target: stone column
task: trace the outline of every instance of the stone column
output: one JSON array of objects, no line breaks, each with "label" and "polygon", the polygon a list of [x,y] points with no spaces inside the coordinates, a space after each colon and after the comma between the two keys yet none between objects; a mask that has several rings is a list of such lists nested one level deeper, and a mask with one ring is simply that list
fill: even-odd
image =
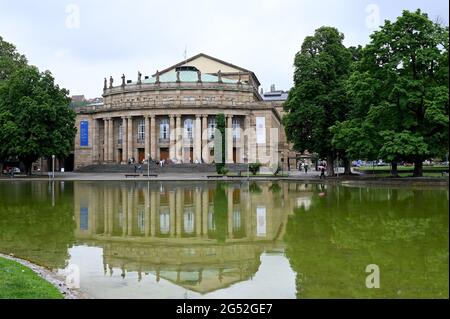
[{"label": "stone column", "polygon": [[195,228],[196,236],[199,237],[201,236],[201,230],[202,226],[201,222],[202,204],[202,192],[201,188],[196,188],[195,191],[195,200],[194,198],[195,204]]},{"label": "stone column", "polygon": [[150,123],[149,116],[147,115],[145,115],[145,158],[149,159],[148,158],[150,153]]},{"label": "stone column", "polygon": [[133,121],[132,117],[128,117],[127,120],[128,120],[127,135],[127,150],[128,158],[134,157],[133,150],[134,150],[133,129]]},{"label": "stone column", "polygon": [[103,163],[106,163],[108,159],[108,132],[109,130],[108,119],[106,118],[103,119],[104,123],[104,130],[103,149]]},{"label": "stone column", "polygon": [[195,121],[194,136],[194,157],[193,162],[198,161],[196,162],[201,163],[201,149],[202,143],[201,124],[201,115],[196,115]]},{"label": "stone column", "polygon": [[122,117],[122,164],[127,164],[129,156],[128,157],[127,140],[127,119],[126,117]]},{"label": "stone column", "polygon": [[175,144],[176,142],[175,149],[175,156],[178,161],[181,161],[182,159],[183,136],[183,134],[181,124],[181,115],[177,115],[176,118],[176,131]]},{"label": "stone column", "polygon": [[109,122],[108,139],[108,161],[111,162],[115,162],[114,157],[114,120],[113,118],[109,118]]},{"label": "stone column", "polygon": [[177,189],[176,192],[176,235],[177,237],[181,237],[182,233],[182,229],[183,209],[183,202],[182,189]]},{"label": "stone column", "polygon": [[208,218],[209,202],[209,198],[208,187],[206,186],[204,190],[203,188],[202,195],[202,235],[203,237],[207,237],[208,231]]},{"label": "stone column", "polygon": [[209,147],[207,147],[208,141],[208,129],[207,122],[208,116],[206,115],[202,115],[202,147],[201,145],[202,151],[202,161],[205,163],[209,163]]},{"label": "stone column", "polygon": [[233,238],[233,188],[229,187],[227,189],[227,202],[228,200],[227,214],[228,238],[231,239]]},{"label": "stone column", "polygon": [[133,189],[128,189],[127,210],[127,234],[128,236],[132,236],[133,225],[134,205],[134,193]]},{"label": "stone column", "polygon": [[155,115],[151,115],[150,118],[150,155],[153,160],[157,159],[156,158],[156,140],[157,142],[156,130]]},{"label": "stone column", "polygon": [[170,235],[172,238],[175,234],[175,190],[171,190],[173,191],[169,191],[169,211],[170,215],[169,222],[170,231]]},{"label": "stone column", "polygon": [[169,115],[169,125],[170,135],[169,154],[169,158],[171,159],[175,158],[175,149],[176,143],[175,145],[176,135],[176,131],[174,121],[174,115]]},{"label": "stone column", "polygon": [[121,190],[122,204],[122,236],[126,236],[127,230],[127,220],[128,198],[127,189],[125,185]]},{"label": "stone column", "polygon": [[156,191],[152,191],[150,195],[150,233],[151,237],[154,237],[156,234],[156,220],[157,207],[156,203],[157,193]]},{"label": "stone column", "polygon": [[228,115],[227,117],[226,134],[226,163],[233,163],[233,141],[232,122],[232,115]]},{"label": "stone column", "polygon": [[99,148],[100,150],[99,140],[100,136],[99,135],[99,121],[95,119],[93,119],[92,124],[93,122],[93,127],[92,146],[93,147],[92,162],[95,164],[100,164],[99,159],[99,153],[100,155]]},{"label": "stone column", "polygon": [[[148,237],[150,234],[150,213],[151,215],[150,208],[150,198],[149,189],[148,189],[144,191],[144,195],[145,209],[144,207],[145,215],[144,223],[145,225],[145,237]],[[146,126],[146,129],[148,129],[148,126]]]}]

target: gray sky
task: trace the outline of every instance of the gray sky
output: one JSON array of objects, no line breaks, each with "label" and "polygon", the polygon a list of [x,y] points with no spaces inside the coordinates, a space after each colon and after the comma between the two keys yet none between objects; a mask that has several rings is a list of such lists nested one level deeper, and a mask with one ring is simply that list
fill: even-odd
[{"label": "gray sky", "polygon": [[421,7],[434,20],[437,16],[448,25],[448,0],[307,0],[166,0],[162,1],[128,0],[38,0],[0,0],[0,34],[5,40],[14,43],[20,52],[26,55],[31,64],[37,65],[41,70],[49,69],[54,75],[58,84],[70,90],[70,94],[83,94],[89,97],[101,96],[104,77],[111,75],[118,81],[122,73],[132,79],[136,78],[138,70],[148,75],[183,60],[186,45],[188,57],[202,52],[254,71],[266,91],[273,82],[277,88],[288,89],[292,86],[293,60],[305,36],[312,34],[319,27],[325,25],[336,27],[345,34],[347,46],[367,43],[370,35],[385,19],[394,20],[405,9],[414,10]]}]

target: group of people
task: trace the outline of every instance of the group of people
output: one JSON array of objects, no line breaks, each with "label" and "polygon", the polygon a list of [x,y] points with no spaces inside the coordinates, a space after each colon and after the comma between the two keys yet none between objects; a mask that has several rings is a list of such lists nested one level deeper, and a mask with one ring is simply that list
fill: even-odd
[{"label": "group of people", "polygon": [[307,164],[303,162],[299,162],[298,166],[298,170],[301,171],[303,171],[304,170],[307,175],[308,172],[308,168],[309,168]]}]

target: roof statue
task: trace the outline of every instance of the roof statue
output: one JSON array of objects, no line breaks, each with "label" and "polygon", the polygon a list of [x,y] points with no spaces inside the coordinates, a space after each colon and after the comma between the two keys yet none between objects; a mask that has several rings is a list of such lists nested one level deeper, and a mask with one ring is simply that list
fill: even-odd
[{"label": "roof statue", "polygon": [[142,79],[142,74],[139,70],[138,72],[138,78],[137,83],[140,84],[142,83],[141,77]]},{"label": "roof statue", "polygon": [[218,82],[220,83],[224,82],[222,80],[222,74],[220,69],[217,73],[218,77]]},{"label": "roof statue", "polygon": [[106,90],[107,88],[107,80],[105,76],[104,81],[104,85],[103,89]]},{"label": "roof statue", "polygon": [[243,83],[241,81],[241,72],[239,72],[238,83],[239,84]]},{"label": "roof statue", "polygon": [[180,82],[180,71],[176,71],[176,82]]},{"label": "roof statue", "polygon": [[156,84],[160,83],[160,74],[158,70],[156,72],[156,78],[155,82]]},{"label": "roof statue", "polygon": [[199,70],[198,69],[197,74],[198,82],[202,82],[201,77],[201,71]]},{"label": "roof statue", "polygon": [[122,86],[125,86],[125,75],[123,74],[121,78],[122,78]]},{"label": "roof statue", "polygon": [[109,84],[109,88],[112,88],[113,86],[113,78],[114,77],[110,76]]}]

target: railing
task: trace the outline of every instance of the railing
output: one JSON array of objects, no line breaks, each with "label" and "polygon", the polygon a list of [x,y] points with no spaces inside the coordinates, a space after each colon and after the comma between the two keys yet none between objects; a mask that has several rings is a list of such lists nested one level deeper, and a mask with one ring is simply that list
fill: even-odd
[{"label": "railing", "polygon": [[159,138],[158,141],[159,144],[168,144],[170,143],[170,139],[168,138]]}]

